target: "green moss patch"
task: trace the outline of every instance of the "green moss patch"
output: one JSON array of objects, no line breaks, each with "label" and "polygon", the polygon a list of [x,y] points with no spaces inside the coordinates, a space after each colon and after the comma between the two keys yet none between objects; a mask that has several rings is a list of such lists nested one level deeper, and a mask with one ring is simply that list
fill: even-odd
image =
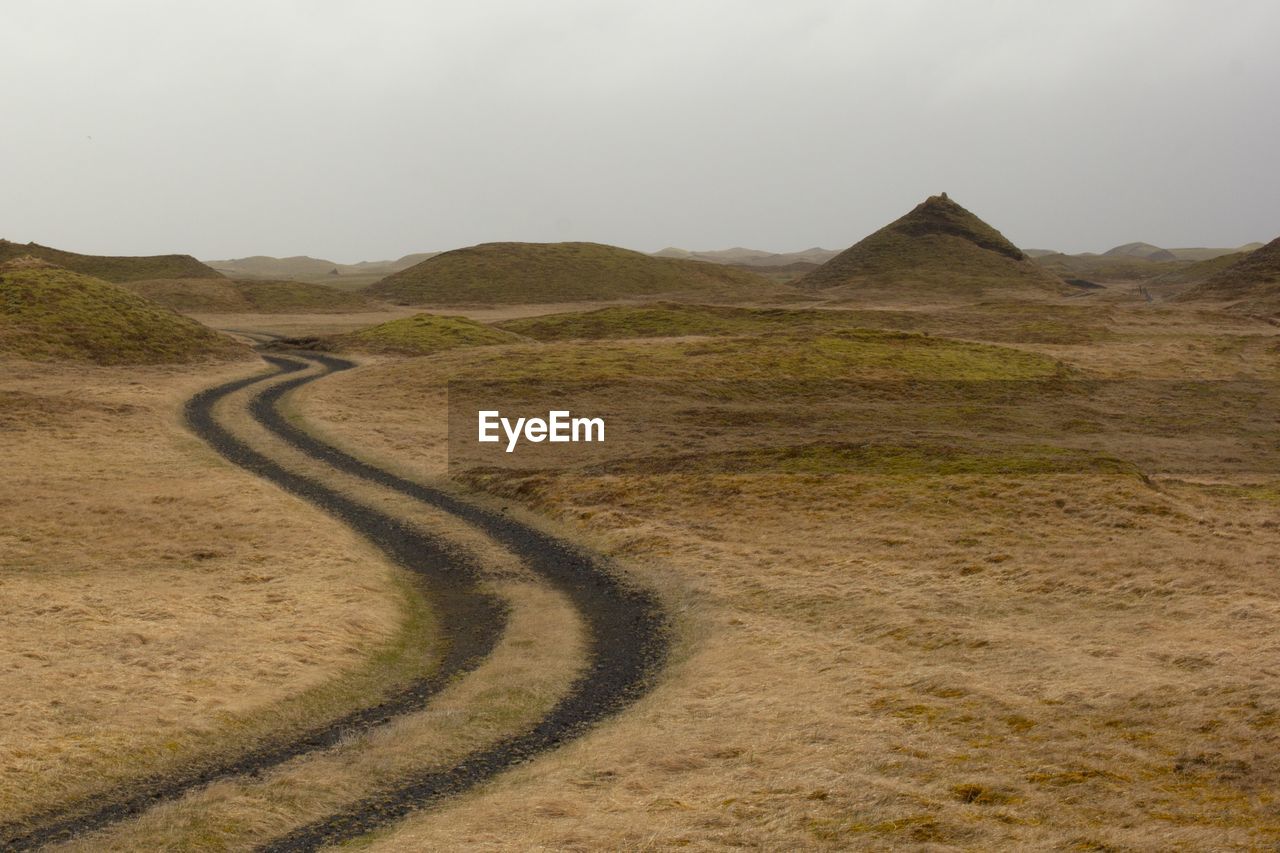
[{"label": "green moss patch", "polygon": [[350,350],[414,356],[427,355],[454,348],[485,346],[517,342],[522,339],[512,333],[491,327],[463,317],[423,314],[391,321],[330,339],[333,349]]}]

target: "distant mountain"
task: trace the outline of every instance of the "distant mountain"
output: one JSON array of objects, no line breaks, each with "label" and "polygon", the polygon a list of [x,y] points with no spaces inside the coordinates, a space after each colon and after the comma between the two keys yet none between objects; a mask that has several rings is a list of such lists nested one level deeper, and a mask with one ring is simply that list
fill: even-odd
[{"label": "distant mountain", "polygon": [[1209,248],[1205,247],[1173,248],[1164,248],[1143,242],[1134,242],[1117,246],[1103,253],[1103,257],[1134,257],[1161,262],[1177,260],[1184,261],[1204,261],[1231,254],[1251,251],[1261,247],[1263,243],[1252,243],[1236,247]]},{"label": "distant mountain", "polygon": [[1154,261],[1170,261],[1177,260],[1176,256],[1167,250],[1149,243],[1141,242],[1133,242],[1114,247],[1103,253],[1103,257],[1134,257]]},{"label": "distant mountain", "polygon": [[309,277],[328,274],[339,266],[331,261],[304,256],[296,256],[281,258],[266,256],[253,256],[237,259],[207,261],[208,265],[224,274],[245,277],[284,279],[296,277]]},{"label": "distant mountain", "polygon": [[253,256],[245,258],[207,261],[208,265],[230,277],[281,280],[318,280],[327,277],[338,279],[344,276],[363,276],[366,280],[371,276],[385,276],[410,267],[438,253],[417,253],[404,256],[396,260],[365,261],[354,264],[340,264],[329,260],[307,256],[296,256],[281,258],[269,256]]},{"label": "distant mountain", "polygon": [[1148,280],[1175,270],[1180,270],[1191,262],[1167,261],[1154,261],[1140,256],[1112,255],[1102,255],[1091,253],[1070,254],[1056,253],[1032,258],[1033,263],[1065,279],[1078,279],[1096,282],[1112,282]]},{"label": "distant mountain", "polygon": [[999,232],[944,194],[928,198],[909,213],[867,237],[800,279],[796,286],[826,292],[839,288],[851,295],[872,290],[889,298],[922,295],[932,298],[960,295],[1058,293],[1068,290],[1063,281],[1032,262]]},{"label": "distant mountain", "polygon": [[399,271],[411,267],[440,253],[436,252],[423,252],[406,255],[393,261],[362,261],[350,266],[351,269],[363,273],[380,273],[384,275]]},{"label": "distant mountain", "polygon": [[1115,247],[1102,254],[1085,252],[1076,254],[1053,253],[1033,255],[1034,262],[1060,276],[1069,279],[1082,279],[1100,282],[1143,281],[1173,286],[1198,283],[1261,245],[1256,243],[1236,248],[1183,248],[1165,249],[1146,243],[1130,243]]},{"label": "distant mountain", "polygon": [[795,252],[779,253],[737,247],[723,250],[693,251],[669,247],[653,254],[658,257],[692,260],[743,267],[784,267],[799,263],[820,265],[838,254],[838,250],[831,250],[815,247]]}]

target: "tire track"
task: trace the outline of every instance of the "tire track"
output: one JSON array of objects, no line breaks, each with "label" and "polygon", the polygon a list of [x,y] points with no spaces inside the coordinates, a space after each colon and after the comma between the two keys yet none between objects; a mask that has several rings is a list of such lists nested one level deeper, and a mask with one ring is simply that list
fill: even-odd
[{"label": "tire track", "polygon": [[505,626],[506,610],[499,597],[478,590],[479,569],[468,556],[441,539],[427,535],[310,479],[292,472],[237,439],[213,418],[213,408],[221,399],[252,385],[307,368],[305,363],[272,358],[276,370],[205,390],[188,401],[185,414],[188,426],[224,458],[304,498],[347,523],[397,563],[421,576],[447,645],[438,666],[430,676],[411,682],[376,704],[349,713],[286,742],[269,743],[228,760],[207,762],[178,775],[153,776],[130,785],[127,791],[88,810],[50,812],[0,826],[0,850],[22,851],[69,839],[136,816],[159,803],[175,799],[215,781],[235,776],[255,775],[297,757],[334,746],[345,737],[383,724],[397,716],[422,709],[445,684],[470,670],[491,653]]},{"label": "tire track", "polygon": [[[507,737],[446,769],[423,773],[321,820],[296,829],[259,849],[276,853],[311,850],[348,840],[394,821],[422,807],[467,790],[535,756],[563,744],[634,701],[646,691],[667,653],[667,624],[657,599],[649,592],[624,583],[602,559],[498,512],[467,502],[447,492],[394,475],[346,453],[297,428],[282,415],[278,404],[287,393],[319,377],[305,376],[273,385],[250,403],[251,416],[292,447],[339,470],[416,499],[470,523],[521,557],[529,568],[567,596],[581,614],[588,633],[585,671],[556,706],[529,731]],[[349,369],[355,364],[338,358],[307,353],[304,357],[323,366],[327,374]],[[268,356],[268,360],[282,367],[286,360]]]}]

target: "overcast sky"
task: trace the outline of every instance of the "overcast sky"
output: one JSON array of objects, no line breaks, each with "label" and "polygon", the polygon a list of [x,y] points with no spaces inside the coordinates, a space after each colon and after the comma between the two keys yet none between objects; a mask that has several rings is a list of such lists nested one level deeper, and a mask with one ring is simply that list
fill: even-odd
[{"label": "overcast sky", "polygon": [[95,253],[188,252],[202,258],[307,254],[348,262],[499,240],[591,240],[651,251],[669,245],[700,249],[741,245],[778,251],[848,245],[944,189],[1023,247],[1098,251],[1135,239],[1167,246],[1234,245],[1280,235],[1280,4],[1274,0],[1041,2],[938,0],[505,0],[442,2],[415,0],[185,0],[4,0],[0,21],[0,237]]}]

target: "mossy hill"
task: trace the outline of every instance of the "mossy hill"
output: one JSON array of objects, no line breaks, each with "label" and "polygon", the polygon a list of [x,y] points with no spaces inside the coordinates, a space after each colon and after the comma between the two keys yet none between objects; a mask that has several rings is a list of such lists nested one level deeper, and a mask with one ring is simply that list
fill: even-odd
[{"label": "mossy hill", "polygon": [[110,364],[158,364],[229,358],[247,354],[247,349],[229,338],[127,290],[119,285],[67,270],[50,267],[37,260],[16,259],[0,266],[0,353],[37,360],[66,360]]},{"label": "mossy hill", "polygon": [[593,243],[488,243],[443,253],[376,282],[367,292],[374,297],[403,305],[502,304],[607,301],[658,296],[691,296],[729,300],[766,298],[786,293],[791,289],[732,267],[682,259],[659,258],[621,248]]},{"label": "mossy hill", "polygon": [[1036,265],[998,231],[944,194],[927,199],[906,215],[870,235],[797,281],[797,287],[828,293],[838,288],[848,296],[867,291],[899,298],[936,298],[1050,294],[1068,291],[1066,285],[1056,276]]}]

